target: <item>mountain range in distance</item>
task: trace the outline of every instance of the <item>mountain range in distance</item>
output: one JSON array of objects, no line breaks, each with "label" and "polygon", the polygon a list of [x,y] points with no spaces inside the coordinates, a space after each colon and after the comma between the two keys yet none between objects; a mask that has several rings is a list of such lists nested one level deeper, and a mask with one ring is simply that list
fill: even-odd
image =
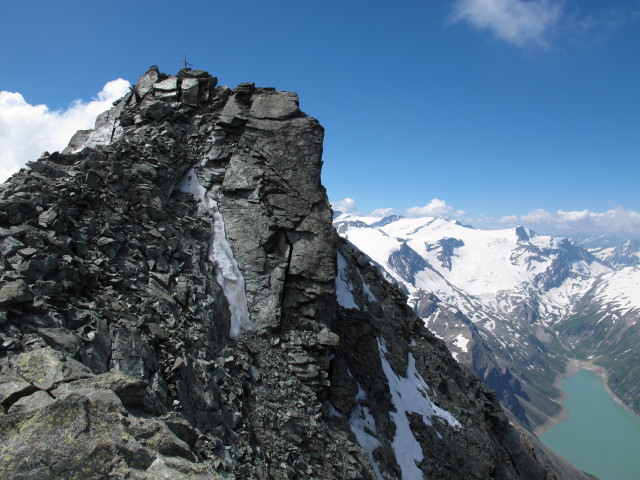
[{"label": "mountain range in distance", "polygon": [[408,303],[434,333],[446,342],[455,359],[467,366],[495,391],[503,404],[524,426],[536,432],[545,430],[562,410],[558,378],[564,374],[570,360],[580,360],[606,372],[608,386],[619,399],[636,413],[640,411],[640,390],[637,386],[640,377],[638,340],[640,333],[640,242],[633,240],[617,242],[607,236],[586,236],[576,239],[539,235],[525,227],[497,230],[482,230],[438,217],[406,218],[396,215],[380,218],[334,212],[334,225],[339,234],[368,255],[388,279],[398,284],[408,296]]}]

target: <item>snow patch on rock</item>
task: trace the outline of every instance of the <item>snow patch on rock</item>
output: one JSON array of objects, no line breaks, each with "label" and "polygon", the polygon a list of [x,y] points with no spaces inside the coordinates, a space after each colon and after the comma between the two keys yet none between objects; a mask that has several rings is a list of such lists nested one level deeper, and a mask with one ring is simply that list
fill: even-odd
[{"label": "snow patch on rock", "polygon": [[252,324],[250,320],[246,295],[244,278],[233,255],[232,249],[227,241],[223,217],[218,208],[218,204],[198,181],[195,170],[191,169],[176,186],[175,189],[191,194],[201,202],[201,208],[205,208],[210,216],[212,234],[208,258],[216,267],[216,280],[222,289],[229,304],[231,316],[230,338],[238,338],[245,331],[252,328]]},{"label": "snow patch on rock", "polygon": [[359,309],[359,308],[355,302],[352,292],[352,286],[348,279],[347,270],[347,263],[344,257],[338,252],[337,255],[337,259],[338,273],[335,280],[336,288],[336,293],[338,304],[344,308]]},{"label": "snow patch on rock", "polygon": [[461,428],[461,424],[447,411],[435,405],[428,395],[429,387],[417,371],[415,365],[415,358],[409,353],[406,377],[396,375],[385,356],[387,350],[383,340],[378,338],[378,348],[383,369],[388,381],[393,404],[397,412],[389,412],[396,426],[396,430],[392,444],[396,460],[402,471],[402,479],[423,478],[421,470],[416,466],[416,462],[421,462],[423,458],[422,447],[415,437],[411,429],[407,413],[412,412],[421,415],[425,425],[433,426],[432,420],[434,416],[444,419],[451,427]]},{"label": "snow patch on rock", "polygon": [[371,302],[379,303],[379,301],[372,292],[368,284],[367,284],[359,270],[356,270],[362,282],[362,285],[363,291],[367,296]]},{"label": "snow patch on rock", "polygon": [[[349,420],[350,427],[358,442],[367,453],[372,466],[376,475],[377,480],[383,480],[379,465],[373,455],[373,452],[382,445],[379,440],[373,435],[377,433],[377,428],[373,417],[367,407],[357,403],[351,413]],[[365,400],[366,394],[358,384],[359,391],[355,398],[358,400]]]},{"label": "snow patch on rock", "polygon": [[470,340],[463,335],[464,334],[460,334],[454,339],[453,344],[461,350],[466,353],[468,352],[468,348],[467,348],[469,341]]}]

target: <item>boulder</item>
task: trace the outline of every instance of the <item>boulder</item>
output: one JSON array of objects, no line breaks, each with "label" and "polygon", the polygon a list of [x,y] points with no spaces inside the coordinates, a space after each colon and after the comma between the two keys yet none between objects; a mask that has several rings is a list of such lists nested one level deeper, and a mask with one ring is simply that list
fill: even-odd
[{"label": "boulder", "polygon": [[21,376],[5,367],[0,372],[0,404],[6,408],[10,407],[14,403],[21,398],[29,395],[37,391],[37,388],[31,383]]},{"label": "boulder", "polygon": [[66,357],[60,352],[48,347],[33,350],[18,355],[14,362],[18,373],[37,388],[43,390],[50,390],[62,383],[67,383],[76,380],[93,376],[93,373],[83,364],[71,358]]},{"label": "boulder", "polygon": [[33,300],[33,293],[29,285],[23,280],[17,279],[19,280],[11,281],[0,287],[0,306],[29,302]]}]

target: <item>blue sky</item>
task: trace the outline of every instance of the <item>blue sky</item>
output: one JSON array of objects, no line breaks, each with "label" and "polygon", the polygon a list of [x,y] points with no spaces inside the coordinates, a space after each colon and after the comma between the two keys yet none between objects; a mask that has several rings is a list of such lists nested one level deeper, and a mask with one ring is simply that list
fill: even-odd
[{"label": "blue sky", "polygon": [[0,112],[0,162],[17,162],[35,148],[33,131],[19,128],[16,112],[25,110],[25,125],[37,126],[44,143],[67,135],[58,128],[61,123],[72,128],[83,114],[106,106],[125,84],[105,84],[120,77],[132,83],[153,63],[166,73],[176,73],[185,52],[195,68],[204,68],[229,87],[245,81],[299,93],[303,111],[319,119],[326,129],[323,180],[332,202],[364,213],[387,208],[399,213],[436,214],[487,226],[525,223],[546,231],[605,230],[640,236],[640,25],[640,0],[513,0],[331,1],[285,0],[96,2],[24,0],[2,4],[0,91],[5,91]]}]

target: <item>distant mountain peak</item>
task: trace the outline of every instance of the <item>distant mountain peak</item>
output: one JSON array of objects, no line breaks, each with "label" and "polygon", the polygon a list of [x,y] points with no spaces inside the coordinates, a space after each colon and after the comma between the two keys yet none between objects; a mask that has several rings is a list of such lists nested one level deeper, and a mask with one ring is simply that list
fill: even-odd
[{"label": "distant mountain peak", "polygon": [[529,231],[522,226],[519,226],[515,228],[516,237],[517,236],[519,241],[527,241],[530,239],[530,235]]},{"label": "distant mountain peak", "polygon": [[389,224],[397,221],[404,218],[403,216],[393,214],[395,215],[391,215],[384,217],[380,220],[374,223],[370,224],[370,227],[375,228],[382,227]]}]

